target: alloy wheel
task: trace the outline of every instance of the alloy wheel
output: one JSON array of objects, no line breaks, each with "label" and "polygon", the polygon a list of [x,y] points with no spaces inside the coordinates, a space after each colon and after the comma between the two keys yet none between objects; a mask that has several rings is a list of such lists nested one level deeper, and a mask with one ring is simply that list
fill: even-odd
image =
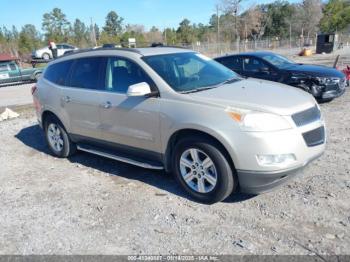
[{"label": "alloy wheel", "polygon": [[182,177],[188,186],[193,190],[199,193],[205,194],[211,192],[215,187],[217,183],[217,173],[214,162],[212,160],[207,154],[200,150],[194,148],[190,148],[182,153],[180,160],[180,170]]}]

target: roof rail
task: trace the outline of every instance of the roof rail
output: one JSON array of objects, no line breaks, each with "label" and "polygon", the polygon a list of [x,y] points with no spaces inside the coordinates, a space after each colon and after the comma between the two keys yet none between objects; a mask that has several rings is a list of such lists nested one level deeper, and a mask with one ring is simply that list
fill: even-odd
[{"label": "roof rail", "polygon": [[153,48],[176,48],[185,49],[189,49],[189,48],[184,46],[170,45],[166,45],[162,43],[152,43],[150,47]]},{"label": "roof rail", "polygon": [[96,51],[107,50],[124,51],[132,52],[140,54],[142,53],[139,50],[131,48],[118,48],[108,47],[102,48],[104,47],[99,47],[97,48],[93,48],[81,49],[70,51],[67,52],[69,53],[65,53],[63,57],[66,57],[71,55],[84,53]]}]

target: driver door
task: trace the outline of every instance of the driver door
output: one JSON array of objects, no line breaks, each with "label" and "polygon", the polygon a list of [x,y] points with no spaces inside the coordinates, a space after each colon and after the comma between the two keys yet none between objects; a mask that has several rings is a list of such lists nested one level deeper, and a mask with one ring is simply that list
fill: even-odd
[{"label": "driver door", "polygon": [[143,82],[147,82],[151,87],[155,88],[153,82],[140,66],[128,59],[117,57],[108,57],[106,63],[104,90],[102,97],[102,104],[100,108],[100,116],[102,139],[108,142],[112,147],[128,151],[125,153],[130,153],[137,148],[145,151],[160,152],[161,145],[160,140],[160,116],[159,109],[160,105],[158,97],[131,97],[127,96],[127,91],[129,86],[135,84]]},{"label": "driver door", "polygon": [[256,78],[261,79],[272,81],[277,81],[278,75],[274,68],[273,68],[261,59],[253,57],[244,57],[243,60],[243,67],[244,75],[248,77]]}]

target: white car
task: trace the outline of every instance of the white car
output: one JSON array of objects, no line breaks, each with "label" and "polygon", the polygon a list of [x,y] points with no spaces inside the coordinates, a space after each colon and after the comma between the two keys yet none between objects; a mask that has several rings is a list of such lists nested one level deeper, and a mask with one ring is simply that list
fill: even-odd
[{"label": "white car", "polygon": [[[47,45],[46,47],[33,51],[32,56],[32,58],[37,59],[41,59],[48,60],[53,58],[52,52],[51,51]],[[59,57],[65,54],[65,52],[75,50],[79,49],[78,48],[74,46],[68,44],[62,43],[64,44],[56,44],[57,48],[57,56]]]}]

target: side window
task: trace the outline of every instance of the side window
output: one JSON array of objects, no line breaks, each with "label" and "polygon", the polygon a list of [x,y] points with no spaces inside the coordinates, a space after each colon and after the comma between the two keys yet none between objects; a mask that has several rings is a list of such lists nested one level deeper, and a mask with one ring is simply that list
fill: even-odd
[{"label": "side window", "polygon": [[58,85],[66,85],[66,80],[69,73],[71,67],[73,63],[72,60],[68,60],[70,61],[65,61],[57,63],[54,64],[49,66],[45,71],[44,76],[44,78]]},{"label": "side window", "polygon": [[255,58],[247,57],[245,58],[243,58],[243,63],[244,71],[249,72],[259,72],[265,68],[268,68],[268,66],[260,60]]},{"label": "side window", "polygon": [[78,88],[93,89],[100,89],[100,83],[99,79],[101,67],[104,59],[101,57],[89,57],[87,58],[82,58],[75,61],[71,75],[69,86]]},{"label": "side window", "polygon": [[105,90],[115,92],[122,93],[126,93],[129,86],[138,83],[145,82],[149,84],[151,88],[154,86],[152,81],[149,77],[139,65],[126,59],[115,57],[111,57],[107,59],[106,73],[105,80]]},{"label": "side window", "polygon": [[15,63],[10,63],[9,66],[11,71],[16,71],[17,69],[17,67]]},{"label": "side window", "polygon": [[240,71],[242,68],[242,61],[240,57],[225,57],[227,58],[222,58],[218,61],[222,64],[234,71]]}]

